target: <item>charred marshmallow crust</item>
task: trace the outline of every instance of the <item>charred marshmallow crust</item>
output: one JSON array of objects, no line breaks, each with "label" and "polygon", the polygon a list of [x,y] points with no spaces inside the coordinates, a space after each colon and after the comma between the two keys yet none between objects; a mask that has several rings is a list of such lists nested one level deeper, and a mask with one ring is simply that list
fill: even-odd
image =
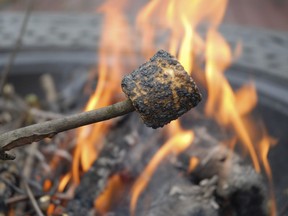
[{"label": "charred marshmallow crust", "polygon": [[140,67],[124,77],[121,84],[123,91],[131,101],[136,110],[140,115],[145,124],[150,127],[155,128],[162,127],[166,124],[174,120],[194,107],[201,101],[201,95],[198,88],[193,80],[178,61],[174,57],[164,50],[160,50],[147,62],[141,65]]}]

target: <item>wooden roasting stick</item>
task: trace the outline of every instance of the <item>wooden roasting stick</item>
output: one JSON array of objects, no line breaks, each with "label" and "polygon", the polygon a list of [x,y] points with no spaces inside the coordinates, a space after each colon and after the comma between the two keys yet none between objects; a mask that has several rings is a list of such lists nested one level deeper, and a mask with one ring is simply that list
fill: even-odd
[{"label": "wooden roasting stick", "polygon": [[176,119],[180,116],[194,107],[201,101],[201,95],[194,81],[175,58],[164,50],[160,50],[148,61],[132,72],[124,77],[121,84],[122,89],[128,98],[128,100],[95,110],[90,111],[33,125],[17,129],[0,135],[0,159],[5,160],[14,159],[15,157],[5,152],[14,148],[38,141],[48,137],[50,138],[58,133],[86,125],[106,120],[120,116],[136,110],[139,114],[145,124],[149,127],[155,128],[162,127],[171,121]]}]

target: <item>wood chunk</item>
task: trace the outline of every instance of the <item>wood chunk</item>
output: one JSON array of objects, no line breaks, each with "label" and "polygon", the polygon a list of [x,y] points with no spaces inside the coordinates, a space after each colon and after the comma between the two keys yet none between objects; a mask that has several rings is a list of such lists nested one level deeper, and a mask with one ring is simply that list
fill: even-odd
[{"label": "wood chunk", "polygon": [[[166,164],[158,170],[142,198],[139,202],[139,207],[136,215],[145,216],[164,216],[168,215],[187,216],[219,216],[219,207],[214,196],[217,178],[213,177],[210,179],[205,179],[204,183],[197,184],[193,184],[189,179],[182,175],[179,175],[179,170],[168,164]],[[150,198],[153,202],[148,206],[146,200]]]},{"label": "wood chunk", "polygon": [[[240,216],[252,215],[263,216],[267,216],[268,212],[267,193],[262,176],[255,171],[250,165],[245,164],[243,160],[238,155],[222,145],[219,145],[208,150],[205,158],[202,158],[201,163],[193,173],[193,175],[200,179],[210,178],[216,175],[219,179],[217,183],[216,193],[222,200],[221,204],[225,203],[221,210],[225,211],[234,212],[235,215]],[[225,216],[227,213],[223,213]]]}]

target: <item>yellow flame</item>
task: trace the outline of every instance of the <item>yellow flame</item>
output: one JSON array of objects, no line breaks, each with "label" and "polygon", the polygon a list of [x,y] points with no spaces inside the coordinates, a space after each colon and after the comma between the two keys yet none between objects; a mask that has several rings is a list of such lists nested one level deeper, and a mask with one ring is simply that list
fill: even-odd
[{"label": "yellow flame", "polygon": [[[231,51],[228,44],[220,34],[214,30],[210,30],[207,35],[206,70],[206,75],[208,94],[208,98],[205,109],[207,115],[213,117],[217,120],[219,124],[229,127],[232,126],[236,133],[237,133],[238,137],[248,150],[250,154],[252,160],[256,171],[260,173],[260,167],[255,148],[250,137],[241,115],[245,110],[237,109],[236,97],[229,83],[226,79],[223,73],[230,64],[232,59]],[[253,94],[255,100],[256,93],[251,93],[243,90],[241,93],[243,98],[248,98]],[[251,110],[252,106],[250,105],[249,109]],[[250,90],[256,90],[251,88],[250,88]],[[244,92],[245,93],[244,97],[243,96]],[[251,104],[255,105],[256,103]]]},{"label": "yellow flame", "polygon": [[192,56],[192,50],[193,36],[193,32],[191,26],[186,17],[183,17],[182,19],[183,27],[184,25],[185,32],[182,43],[180,47],[179,56],[179,60],[186,70],[190,73],[192,72],[193,65]]},{"label": "yellow flame", "polygon": [[257,95],[255,87],[256,86],[252,83],[250,83],[243,86],[237,91],[235,93],[235,100],[237,111],[241,116],[248,114],[253,110],[257,103]]},{"label": "yellow flame", "polygon": [[67,173],[67,174],[63,176],[59,184],[58,189],[59,192],[63,192],[66,186],[70,180],[72,176],[71,173]]},{"label": "yellow flame", "polygon": [[132,188],[132,191],[130,207],[131,214],[134,215],[136,209],[137,201],[140,195],[143,191],[152,177],[154,173],[159,165],[168,155],[173,154],[177,155],[184,151],[192,143],[194,136],[193,132],[191,131],[183,131],[170,139],[161,147],[153,157],[145,169],[136,181]]}]

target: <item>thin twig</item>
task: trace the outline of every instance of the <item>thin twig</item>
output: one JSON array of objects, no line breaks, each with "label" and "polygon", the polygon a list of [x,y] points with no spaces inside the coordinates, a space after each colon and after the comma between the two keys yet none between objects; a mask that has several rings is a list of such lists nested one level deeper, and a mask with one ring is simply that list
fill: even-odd
[{"label": "thin twig", "polygon": [[38,216],[44,216],[44,215],[41,210],[31,190],[31,189],[25,179],[23,177],[23,184],[26,190],[28,196],[32,204],[32,205]]},{"label": "thin twig", "polygon": [[55,111],[59,111],[59,107],[57,102],[58,96],[55,83],[53,78],[52,75],[47,73],[47,74],[42,75],[40,79],[41,81],[42,87],[45,93],[46,97],[46,101],[48,102],[48,106],[49,106],[51,110]]},{"label": "thin twig", "polygon": [[22,39],[26,31],[27,26],[29,18],[30,17],[33,6],[34,0],[28,0],[27,8],[25,12],[24,19],[22,23],[20,31],[14,47],[11,54],[10,55],[7,63],[5,66],[5,67],[2,72],[2,78],[0,81],[0,94],[2,94],[5,83],[9,73],[13,65],[17,55],[21,47],[22,43]]},{"label": "thin twig", "polygon": [[64,115],[61,115],[61,114],[48,111],[41,110],[37,108],[31,108],[28,110],[28,114],[32,116],[34,120],[40,119],[43,120],[41,119],[47,120],[51,120],[59,118],[64,117]]},{"label": "thin twig", "polygon": [[[9,205],[24,201],[25,201],[30,198],[28,196],[27,194],[22,194],[24,195],[19,195],[9,198],[5,200],[5,205]],[[41,196],[39,195],[34,195],[34,197],[38,198]]]},{"label": "thin twig", "polygon": [[[23,101],[19,101],[18,98],[18,96],[14,96],[11,100],[0,98],[0,110],[8,111],[10,113],[25,113],[29,116],[32,116],[33,120],[36,121],[40,119],[40,121],[47,120],[45,121],[59,118],[64,117],[64,115],[57,113],[49,111],[43,110],[37,109],[39,108],[29,107],[23,99]],[[12,100],[13,98],[13,102]]]},{"label": "thin twig", "polygon": [[24,192],[24,191],[15,185],[14,182],[12,184],[11,180],[12,179],[8,180],[4,178],[0,177],[0,181],[4,183],[11,188],[16,192],[20,194],[23,194]]},{"label": "thin twig", "polygon": [[[130,100],[126,100],[112,105],[95,110],[90,111],[77,114],[70,116],[32,125],[14,130],[0,135],[0,160],[1,158],[1,154],[4,156],[5,152],[17,147],[36,142],[48,137],[50,138],[58,133],[79,127],[90,124],[106,120],[129,113],[135,110]],[[7,157],[7,152],[5,156]]]},{"label": "thin twig", "polygon": [[29,179],[32,171],[33,170],[33,166],[35,158],[35,152],[36,152],[38,147],[38,143],[33,143],[33,144],[29,146],[28,152],[25,160],[22,174],[25,178]]},{"label": "thin twig", "polygon": [[[25,201],[29,199],[29,196],[26,194],[22,194],[24,195],[19,195],[9,198],[4,201],[5,205],[10,205],[15,204],[19,202]],[[68,201],[66,200],[70,200],[74,197],[65,193],[57,193],[52,197],[60,200]],[[38,199],[44,196],[48,196],[44,194],[34,194],[34,196],[37,200]]]}]

